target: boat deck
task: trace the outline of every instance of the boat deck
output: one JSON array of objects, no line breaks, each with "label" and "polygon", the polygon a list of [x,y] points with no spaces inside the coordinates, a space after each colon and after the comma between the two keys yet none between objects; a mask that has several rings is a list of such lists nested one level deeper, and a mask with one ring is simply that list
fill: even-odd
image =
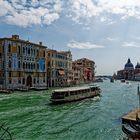
[{"label": "boat deck", "polygon": [[130,121],[135,122],[136,122],[136,116],[137,112],[139,117],[140,115],[140,108],[138,108],[128,113],[122,117],[122,123],[129,123]]}]

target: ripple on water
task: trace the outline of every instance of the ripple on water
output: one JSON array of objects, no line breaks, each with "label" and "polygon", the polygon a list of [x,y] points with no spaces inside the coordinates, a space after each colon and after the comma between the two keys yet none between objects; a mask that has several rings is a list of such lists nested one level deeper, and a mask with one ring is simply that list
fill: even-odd
[{"label": "ripple on water", "polygon": [[3,95],[0,94],[0,117],[1,123],[5,122],[10,129],[14,138],[14,139],[29,140],[50,140],[48,139],[55,140],[86,140],[84,139],[91,140],[116,140],[121,138],[123,134],[121,130],[121,125],[120,120],[121,116],[131,110],[137,106],[137,96],[136,92],[137,88],[137,82],[130,82],[130,85],[119,82],[111,83],[108,81],[103,82],[99,84],[102,90],[102,97],[96,100],[95,99],[88,99],[76,102],[58,105],[51,105],[49,100],[50,98],[51,91],[36,92],[24,93],[20,93],[16,92],[15,94]]}]

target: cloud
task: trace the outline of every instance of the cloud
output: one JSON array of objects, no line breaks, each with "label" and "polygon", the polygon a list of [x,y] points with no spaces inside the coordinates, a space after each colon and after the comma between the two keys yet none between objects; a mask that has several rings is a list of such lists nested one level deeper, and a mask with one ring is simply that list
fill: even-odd
[{"label": "cloud", "polygon": [[83,24],[83,23],[87,24],[95,20],[100,20],[100,22],[110,24],[114,24],[118,18],[121,20],[125,20],[131,17],[133,17],[137,19],[140,19],[140,0],[66,0],[14,0],[0,0],[0,19],[9,24],[12,24],[25,27],[35,25],[49,25],[51,24],[59,19],[61,14],[65,15],[70,18],[75,22],[79,24]]},{"label": "cloud", "polygon": [[138,43],[134,42],[124,42],[122,46],[128,48],[140,48],[140,45]]},{"label": "cloud", "polygon": [[104,48],[104,46],[93,44],[92,44],[89,42],[81,42],[73,41],[69,41],[71,42],[67,44],[67,47],[81,49],[91,49],[100,48]]},{"label": "cloud", "polygon": [[112,41],[117,41],[119,39],[117,38],[108,37],[107,40]]},{"label": "cloud", "polygon": [[78,23],[80,21],[86,21],[83,19],[96,18],[100,19],[101,22],[110,22],[111,24],[115,22],[110,20],[113,18],[113,15],[117,15],[122,19],[124,20],[130,17],[134,17],[138,19],[140,19],[140,1],[138,0],[69,0],[69,5],[71,5],[69,8],[69,14],[72,19],[73,20]]},{"label": "cloud", "polygon": [[59,19],[62,8],[62,4],[61,0],[29,0],[31,1],[23,0],[0,0],[0,16],[3,17],[3,21],[9,24],[11,24],[25,27],[33,25],[42,24],[49,25],[53,22]]}]

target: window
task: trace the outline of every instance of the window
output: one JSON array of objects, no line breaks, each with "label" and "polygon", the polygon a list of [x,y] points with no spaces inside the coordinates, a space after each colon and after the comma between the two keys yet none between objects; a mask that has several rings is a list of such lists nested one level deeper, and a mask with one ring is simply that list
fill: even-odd
[{"label": "window", "polygon": [[45,83],[45,78],[43,78],[43,83]]},{"label": "window", "polygon": [[9,84],[13,83],[11,82],[13,81],[9,80]]},{"label": "window", "polygon": [[33,64],[31,62],[31,69],[33,69]]},{"label": "window", "polygon": [[37,56],[39,56],[39,50],[37,50]]},{"label": "window", "polygon": [[36,84],[36,79],[34,77],[34,84]]},{"label": "window", "polygon": [[29,62],[28,64],[28,69],[32,68],[31,67],[31,64]]},{"label": "window", "polygon": [[18,63],[18,68],[21,68],[21,64],[19,60]]},{"label": "window", "polygon": [[35,48],[34,50],[34,56],[35,54]]},{"label": "window", "polygon": [[22,84],[25,84],[25,78],[22,79]]},{"label": "window", "polygon": [[23,61],[23,69],[25,69],[25,63]]},{"label": "window", "polygon": [[11,72],[9,72],[9,77],[11,77]]},{"label": "window", "polygon": [[21,51],[20,46],[18,46],[18,52],[20,55]]},{"label": "window", "polygon": [[28,64],[26,62],[26,70],[28,68]]},{"label": "window", "polygon": [[9,68],[11,68],[11,61],[10,59],[8,64]]},{"label": "window", "polygon": [[37,68],[39,71],[39,64],[37,62]]},{"label": "window", "polygon": [[26,55],[27,53],[27,46],[26,48]]},{"label": "window", "polygon": [[23,47],[23,54],[25,54],[25,47]]},{"label": "window", "polygon": [[28,54],[30,55],[30,47],[28,50]]},{"label": "window", "polygon": [[45,57],[45,51],[43,51],[43,57]]},{"label": "window", "polygon": [[18,81],[19,85],[21,82],[20,78]]},{"label": "window", "polygon": [[8,47],[8,52],[11,52],[11,44],[9,44]]}]

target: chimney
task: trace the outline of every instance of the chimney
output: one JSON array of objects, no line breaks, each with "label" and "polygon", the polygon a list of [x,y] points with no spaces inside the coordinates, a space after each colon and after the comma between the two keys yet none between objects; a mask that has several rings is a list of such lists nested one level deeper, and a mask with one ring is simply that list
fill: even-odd
[{"label": "chimney", "polygon": [[39,45],[42,45],[42,42],[39,42]]},{"label": "chimney", "polygon": [[19,40],[19,35],[12,35],[12,39],[15,40]]}]

